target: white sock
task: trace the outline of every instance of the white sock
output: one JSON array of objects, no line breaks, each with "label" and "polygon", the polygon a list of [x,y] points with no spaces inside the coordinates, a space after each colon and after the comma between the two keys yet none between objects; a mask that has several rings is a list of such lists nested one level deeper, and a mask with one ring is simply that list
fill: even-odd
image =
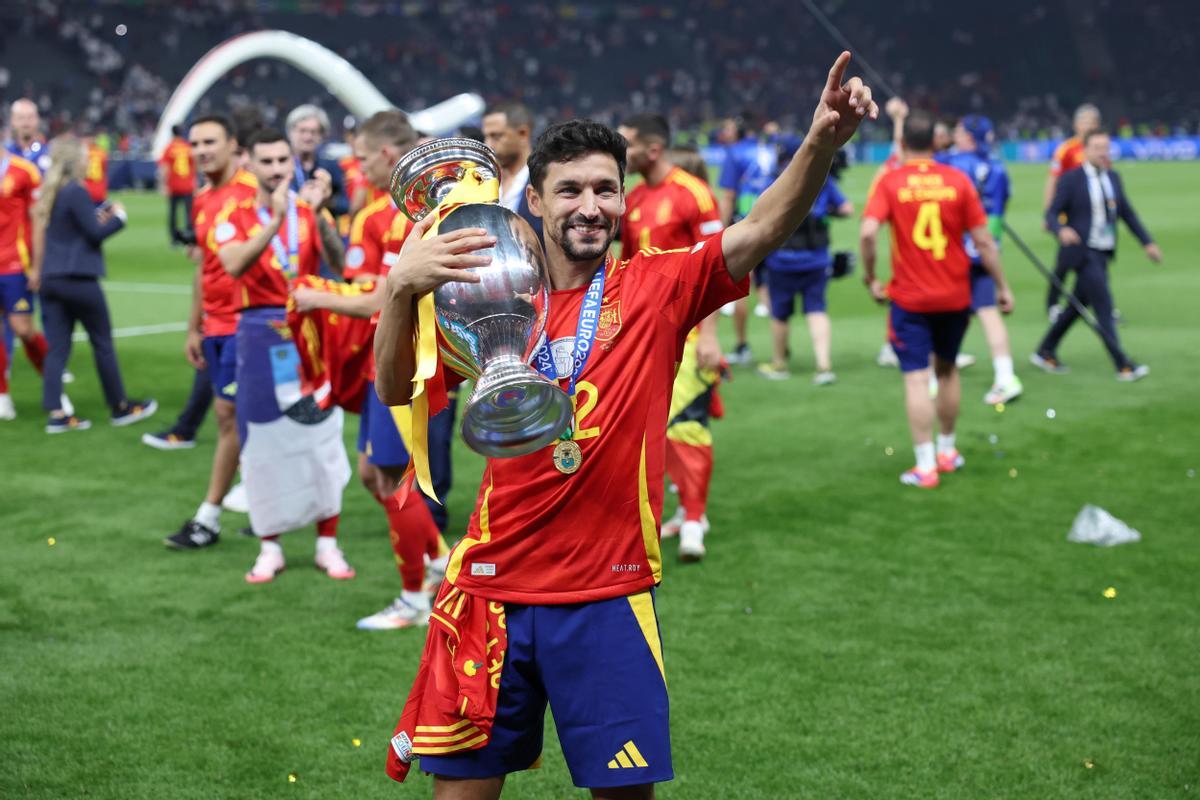
[{"label": "white sock", "polygon": [[263,539],[260,544],[262,553],[272,552],[282,557],[283,553],[282,547],[279,541]]},{"label": "white sock", "polygon": [[936,469],[936,456],[933,441],[915,445],[914,450],[916,458],[916,465],[918,469],[924,472],[932,471]]},{"label": "white sock", "polygon": [[1002,386],[1008,384],[1014,377],[1013,360],[1011,356],[999,356],[993,358],[993,362],[995,378],[995,384]]},{"label": "white sock", "polygon": [[949,453],[956,450],[955,433],[949,434],[937,434],[937,441],[936,449],[938,453]]},{"label": "white sock", "polygon": [[401,599],[409,605],[417,609],[426,610],[430,608],[430,601],[428,595],[420,591],[416,591],[402,590]]},{"label": "white sock", "polygon": [[430,560],[428,566],[429,566],[436,570],[445,571],[448,565],[448,562],[449,552],[439,557]]},{"label": "white sock", "polygon": [[329,550],[333,550],[337,549],[337,538],[333,536],[318,536],[316,539],[316,551],[318,554]]},{"label": "white sock", "polygon": [[221,506],[204,501],[200,505],[193,518],[197,522],[215,531],[219,532],[220,528],[220,520]]}]

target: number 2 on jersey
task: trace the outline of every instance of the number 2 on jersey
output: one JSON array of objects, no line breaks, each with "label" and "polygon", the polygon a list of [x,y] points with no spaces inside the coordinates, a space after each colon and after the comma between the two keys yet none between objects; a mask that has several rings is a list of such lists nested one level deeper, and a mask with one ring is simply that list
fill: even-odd
[{"label": "number 2 on jersey", "polygon": [[940,203],[933,201],[921,203],[912,232],[912,241],[918,248],[931,252],[933,258],[940,261],[945,258],[948,240],[944,233],[940,210]]}]

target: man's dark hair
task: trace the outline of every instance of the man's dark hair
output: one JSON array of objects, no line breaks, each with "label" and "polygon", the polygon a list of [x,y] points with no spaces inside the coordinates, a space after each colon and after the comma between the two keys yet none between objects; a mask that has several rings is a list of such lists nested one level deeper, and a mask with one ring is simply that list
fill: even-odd
[{"label": "man's dark hair", "polygon": [[627,143],[617,132],[604,125],[589,119],[583,119],[554,124],[538,137],[528,161],[530,183],[540,194],[550,164],[570,162],[592,153],[602,153],[610,155],[616,160],[622,186],[624,181]]},{"label": "man's dark hair", "polygon": [[255,133],[266,126],[265,119],[257,107],[249,105],[243,105],[233,109],[230,116],[232,120],[234,133],[238,142],[244,146]]},{"label": "man's dark hair", "polygon": [[481,143],[485,143],[485,138],[481,128],[473,125],[462,125],[458,131],[458,136],[476,141]]},{"label": "man's dark hair", "polygon": [[667,120],[662,114],[642,113],[628,117],[621,125],[635,130],[640,140],[658,140],[664,147],[670,144],[670,128]]},{"label": "man's dark hair", "polygon": [[506,101],[490,105],[484,112],[484,117],[496,114],[505,114],[507,127],[516,128],[525,125],[532,131],[534,126],[533,115],[525,105],[514,101]]},{"label": "man's dark hair", "polygon": [[916,152],[927,152],[932,150],[935,119],[930,112],[919,109],[913,109],[903,123],[902,142],[905,149]]},{"label": "man's dark hair", "polygon": [[288,143],[288,140],[281,130],[270,128],[263,128],[253,133],[245,145],[247,152],[253,153],[254,148],[258,145],[263,144],[273,144],[279,142]]},{"label": "man's dark hair", "polygon": [[[236,139],[237,137],[233,123],[226,115],[220,114],[207,114],[194,119],[191,124],[191,127],[201,124],[215,124],[220,126],[223,130],[227,138]],[[176,126],[179,127],[182,135],[182,130],[181,126]]]},{"label": "man's dark hair", "polygon": [[1086,146],[1090,139],[1097,135],[1110,136],[1109,132],[1104,127],[1099,127],[1083,135],[1082,144]]},{"label": "man's dark hair", "polygon": [[360,125],[357,130],[357,134],[373,141],[394,145],[401,148],[411,148],[417,142],[417,134],[411,124],[407,115],[401,111],[392,109],[381,111],[374,114]]},{"label": "man's dark hair", "polygon": [[176,124],[171,127],[171,131],[173,136],[178,137],[182,137],[184,133],[184,127],[180,124]]}]

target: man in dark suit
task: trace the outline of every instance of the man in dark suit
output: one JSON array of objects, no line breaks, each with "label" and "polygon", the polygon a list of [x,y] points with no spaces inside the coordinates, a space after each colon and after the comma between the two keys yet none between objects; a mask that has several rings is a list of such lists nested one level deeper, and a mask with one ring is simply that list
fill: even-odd
[{"label": "man in dark suit", "polygon": [[526,189],[529,179],[527,162],[532,149],[533,116],[526,106],[515,102],[504,102],[488,107],[482,119],[482,130],[485,142],[495,153],[501,168],[500,204],[519,215],[528,222],[540,239],[542,235],[542,220],[530,212]]},{"label": "man in dark suit", "polygon": [[[1064,173],[1058,181],[1054,197],[1046,211],[1045,219],[1048,228],[1059,240],[1058,266],[1077,273],[1075,293],[1080,302],[1091,307],[1099,328],[1098,332],[1116,367],[1118,380],[1135,382],[1149,373],[1149,367],[1132,362],[1121,348],[1113,318],[1113,303],[1108,282],[1108,265],[1116,251],[1116,220],[1122,219],[1141,243],[1148,257],[1155,263],[1161,262],[1161,252],[1144,227],[1127,199],[1119,175],[1111,169],[1110,138],[1102,129],[1088,133],[1084,140],[1084,163],[1081,168]],[[1049,372],[1060,373],[1068,371],[1056,356],[1059,342],[1080,315],[1071,303],[1054,322],[1031,359],[1032,363]]]}]

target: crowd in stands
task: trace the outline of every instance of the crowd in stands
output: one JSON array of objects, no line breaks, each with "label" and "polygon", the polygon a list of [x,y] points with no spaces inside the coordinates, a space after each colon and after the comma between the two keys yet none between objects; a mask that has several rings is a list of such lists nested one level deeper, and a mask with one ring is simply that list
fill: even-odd
[{"label": "crowd in stands", "polygon": [[[769,0],[751,4],[720,0],[658,0],[654,2],[529,2],[286,0],[40,0],[0,7],[0,100],[33,96],[53,130],[81,123],[126,132],[132,150],[142,148],[173,88],[206,51],[233,35],[261,29],[282,29],[308,36],[344,56],[402,108],[420,108],[467,90],[488,99],[520,99],[544,121],[586,115],[611,123],[625,113],[645,109],[666,113],[675,130],[702,131],[722,117],[740,113],[780,120],[786,129],[807,124],[793,115],[820,80],[835,44],[800,2]],[[907,100],[942,114],[987,112],[1006,138],[1054,138],[1069,131],[1071,110],[1084,99],[1098,102],[1108,119],[1137,121],[1136,132],[1191,134],[1200,130],[1200,88],[1168,77],[1191,74],[1200,63],[1196,42],[1200,6],[1156,0],[1133,4],[1118,0],[1098,0],[1081,16],[1073,0],[1043,0],[1019,4],[947,4],[918,0],[871,4],[824,0],[819,5]],[[257,105],[271,123],[286,109],[310,101],[330,105],[322,86],[280,62],[254,61],[238,67],[211,90],[198,112],[242,103]]]}]

